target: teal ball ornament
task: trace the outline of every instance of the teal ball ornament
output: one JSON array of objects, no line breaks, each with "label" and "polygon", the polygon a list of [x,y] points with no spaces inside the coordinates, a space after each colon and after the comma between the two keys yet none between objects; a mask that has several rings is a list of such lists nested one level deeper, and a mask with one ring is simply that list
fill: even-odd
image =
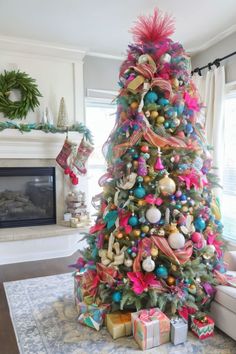
[{"label": "teal ball ornament", "polygon": [[112,296],[112,298],[113,302],[117,303],[121,303],[120,302],[122,298],[122,295],[120,291],[115,291]]},{"label": "teal ball ornament", "polygon": [[146,195],[146,191],[144,187],[140,184],[134,191],[134,196],[139,199],[141,199]]},{"label": "teal ball ornament", "polygon": [[197,231],[202,232],[206,227],[206,225],[205,220],[201,217],[197,217],[194,223],[194,225]]},{"label": "teal ball ornament", "polygon": [[132,215],[129,219],[128,224],[132,226],[132,227],[138,225],[138,217],[136,215]]},{"label": "teal ball ornament", "polygon": [[163,265],[159,265],[155,270],[155,273],[158,278],[161,278],[166,279],[168,276],[168,272],[167,268]]},{"label": "teal ball ornament", "polygon": [[158,104],[162,105],[160,106],[165,106],[169,104],[169,100],[165,98],[161,98],[158,100]]},{"label": "teal ball ornament", "polygon": [[150,103],[155,103],[158,99],[158,95],[153,91],[149,91],[145,96],[144,101],[145,99],[145,103],[149,104]]}]

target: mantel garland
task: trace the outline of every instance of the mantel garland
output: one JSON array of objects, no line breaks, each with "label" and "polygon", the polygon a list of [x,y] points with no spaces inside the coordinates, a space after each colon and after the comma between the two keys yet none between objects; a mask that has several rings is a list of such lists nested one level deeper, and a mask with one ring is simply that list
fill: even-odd
[{"label": "mantel garland", "polygon": [[67,133],[67,131],[74,131],[83,134],[84,138],[92,144],[93,144],[93,137],[90,130],[82,123],[78,123],[74,124],[66,129],[57,128],[56,126],[49,124],[38,123],[40,124],[33,123],[23,124],[22,123],[18,124],[14,122],[6,121],[8,122],[0,122],[0,131],[2,131],[6,129],[16,129],[23,133],[25,132],[29,132],[33,130],[44,131],[42,132],[49,133]]},{"label": "mantel garland", "polygon": [[[4,73],[0,74],[0,112],[2,112],[6,118],[13,120],[16,119],[25,119],[27,114],[30,110],[34,111],[35,107],[39,106],[39,102],[38,97],[42,97],[42,96],[38,89],[34,79],[24,72],[16,71],[6,71],[5,69]],[[18,101],[12,101],[8,98],[10,94],[13,89],[19,90],[21,94],[21,99]]]}]

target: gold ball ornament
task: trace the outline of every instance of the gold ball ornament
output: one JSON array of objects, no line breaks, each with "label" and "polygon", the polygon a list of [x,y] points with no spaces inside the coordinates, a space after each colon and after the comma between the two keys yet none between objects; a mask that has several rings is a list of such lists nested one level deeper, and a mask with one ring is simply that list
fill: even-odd
[{"label": "gold ball ornament", "polygon": [[174,88],[178,88],[179,86],[179,80],[176,78],[175,78],[171,80],[172,85]]},{"label": "gold ball ornament", "polygon": [[176,190],[176,185],[173,179],[169,178],[167,174],[160,180],[159,180],[158,184],[160,191],[163,196],[166,196],[174,194]]},{"label": "gold ball ornament", "polygon": [[137,202],[138,206],[145,206],[146,205],[146,201],[142,199],[138,200],[138,204]]},{"label": "gold ball ornament", "polygon": [[134,168],[138,168],[139,163],[137,162],[139,161],[135,160],[133,162],[133,166]]},{"label": "gold ball ornament", "polygon": [[150,229],[148,225],[143,225],[141,228],[142,232],[146,233],[149,232],[149,228]]},{"label": "gold ball ornament", "polygon": [[130,104],[130,108],[134,110],[138,109],[139,104],[137,104],[139,103],[135,101]]},{"label": "gold ball ornament", "polygon": [[157,118],[159,114],[158,113],[157,111],[152,111],[150,114],[150,118],[153,119]]},{"label": "gold ball ornament", "polygon": [[120,113],[120,119],[122,122],[126,120],[127,118],[127,113],[123,111]]},{"label": "gold ball ornament", "polygon": [[144,176],[143,179],[144,184],[145,183],[149,183],[151,181],[151,177],[147,175],[148,176]]},{"label": "gold ball ornament", "polygon": [[174,264],[171,265],[171,270],[174,272],[178,271],[177,270],[177,266]]},{"label": "gold ball ornament", "polygon": [[141,233],[142,232],[138,229],[134,229],[132,232],[133,236],[135,237],[139,237]]},{"label": "gold ball ornament", "polygon": [[169,275],[166,280],[166,283],[170,286],[175,285],[176,280],[173,276]]},{"label": "gold ball ornament", "polygon": [[107,234],[105,234],[104,238],[105,240],[109,240],[109,235]]},{"label": "gold ball ornament", "polygon": [[152,247],[150,251],[152,257],[157,257],[158,256],[158,252],[159,252],[157,248],[156,247]]},{"label": "gold ball ornament", "polygon": [[163,124],[165,122],[165,118],[162,116],[158,116],[156,122],[158,124]]}]

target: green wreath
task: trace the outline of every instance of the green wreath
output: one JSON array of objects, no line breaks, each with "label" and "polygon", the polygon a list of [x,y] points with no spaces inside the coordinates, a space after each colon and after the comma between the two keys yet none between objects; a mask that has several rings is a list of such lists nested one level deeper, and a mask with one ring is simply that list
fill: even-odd
[{"label": "green wreath", "polygon": [[[0,74],[0,110],[4,115],[6,117],[12,120],[15,119],[21,119],[26,118],[27,113],[31,110],[34,111],[35,107],[39,106],[39,102],[38,97],[42,97],[42,96],[38,89],[34,79],[24,72],[17,71],[4,71],[4,73]],[[21,98],[19,101],[14,101],[14,102],[9,99],[10,92],[14,89],[20,90]]]}]

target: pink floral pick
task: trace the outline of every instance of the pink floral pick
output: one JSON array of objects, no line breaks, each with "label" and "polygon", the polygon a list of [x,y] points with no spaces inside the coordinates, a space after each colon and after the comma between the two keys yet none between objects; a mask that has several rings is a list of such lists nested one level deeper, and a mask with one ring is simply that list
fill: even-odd
[{"label": "pink floral pick", "polygon": [[194,111],[199,111],[199,107],[197,98],[195,97],[191,97],[188,92],[185,92],[183,97],[184,97],[185,102],[188,108]]},{"label": "pink floral pick", "polygon": [[142,294],[144,291],[148,291],[149,287],[162,287],[160,282],[158,281],[153,273],[148,273],[144,274],[141,272],[128,272],[127,274],[129,278],[133,283],[133,285],[132,290],[138,295]]}]

